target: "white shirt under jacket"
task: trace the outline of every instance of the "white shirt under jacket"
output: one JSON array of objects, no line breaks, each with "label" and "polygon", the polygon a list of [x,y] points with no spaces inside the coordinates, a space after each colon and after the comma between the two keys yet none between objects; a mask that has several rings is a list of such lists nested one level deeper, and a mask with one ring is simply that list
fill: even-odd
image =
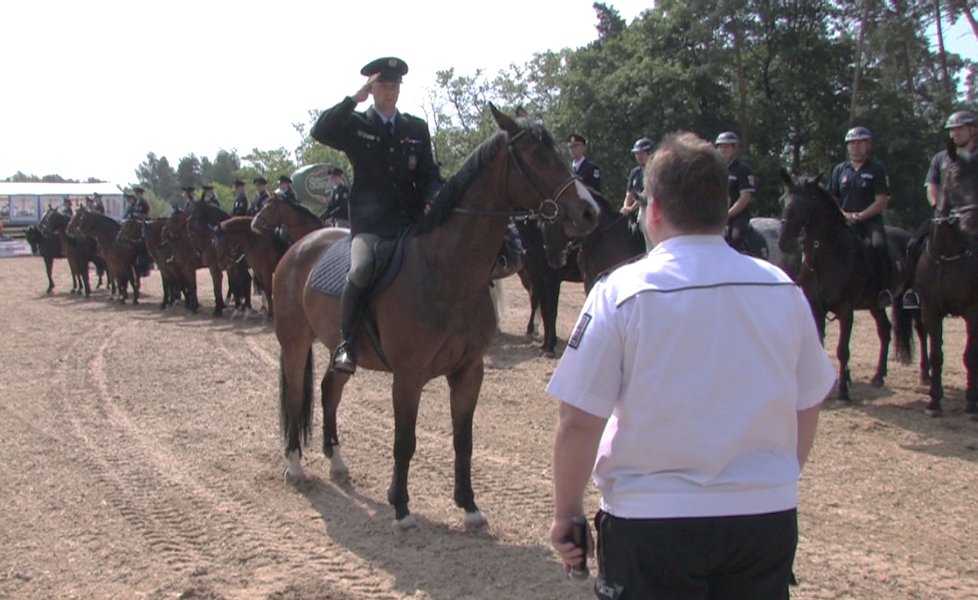
[{"label": "white shirt under jacket", "polygon": [[564,354],[546,390],[568,404],[600,417],[610,417],[601,440],[593,476],[602,494],[601,509],[621,518],[670,518],[759,514],[787,510],[797,507],[797,411],[813,407],[825,398],[837,376],[821,344],[807,301],[798,287],[775,265],[734,252],[720,236],[686,235],[664,240],[643,259],[617,269],[594,286],[587,299]]}]

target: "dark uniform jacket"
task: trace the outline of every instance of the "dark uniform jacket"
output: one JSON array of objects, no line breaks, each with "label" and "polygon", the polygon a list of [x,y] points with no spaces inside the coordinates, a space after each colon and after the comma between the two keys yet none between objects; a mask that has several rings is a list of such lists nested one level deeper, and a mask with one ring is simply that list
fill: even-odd
[{"label": "dark uniform jacket", "polygon": [[211,195],[213,196],[205,197],[201,198],[201,200],[210,204],[216,207],[220,207],[220,203],[216,195]]},{"label": "dark uniform jacket", "polygon": [[574,172],[582,181],[588,187],[600,192],[602,183],[600,167],[593,163],[585,156],[580,164],[575,168],[571,167]]},{"label": "dark uniform jacket", "polygon": [[[847,161],[838,164],[833,170],[828,189],[829,193],[834,197],[844,212],[859,212],[866,209],[874,202],[877,195],[889,193],[887,176],[882,165],[872,158],[868,158],[859,170],[855,169],[851,162]],[[882,213],[867,221],[882,221]]]},{"label": "dark uniform jacket", "polygon": [[264,205],[265,201],[269,198],[269,194],[267,190],[263,190],[256,196],[251,207],[250,212],[252,214],[257,214],[261,209]]},{"label": "dark uniform jacket", "polygon": [[330,200],[322,214],[322,220],[331,219],[349,220],[349,188],[344,184],[339,184],[333,188]]},{"label": "dark uniform jacket", "polygon": [[644,194],[644,167],[640,165],[637,165],[631,169],[627,180],[626,191],[636,194],[642,206],[647,206],[647,199]]},{"label": "dark uniform jacket", "polygon": [[123,217],[125,219],[137,218],[142,219],[148,218],[150,210],[150,207],[147,200],[143,199],[138,199],[127,207]]},{"label": "dark uniform jacket", "polygon": [[441,175],[432,155],[430,135],[425,121],[400,112],[396,114],[393,138],[388,134],[382,118],[372,107],[362,113],[355,111],[356,103],[351,97],[346,97],[340,103],[324,112],[311,130],[311,136],[318,141],[345,152],[352,164],[355,176],[350,194],[349,208],[352,234],[367,233],[390,237],[396,236],[423,216],[426,201],[435,195],[441,184]]},{"label": "dark uniform jacket", "polygon": [[294,192],[290,186],[284,190],[277,190],[276,194],[290,203],[297,204],[298,202]]},{"label": "dark uniform jacket", "polygon": [[[749,166],[738,158],[735,158],[728,166],[729,196],[729,206],[732,206],[739,198],[743,191],[755,192],[754,182]],[[748,207],[732,218],[736,220],[750,219],[751,206]]]},{"label": "dark uniform jacket", "polygon": [[237,193],[234,200],[234,204],[232,210],[232,216],[242,216],[247,214],[248,210],[248,202],[246,194],[242,191]]}]

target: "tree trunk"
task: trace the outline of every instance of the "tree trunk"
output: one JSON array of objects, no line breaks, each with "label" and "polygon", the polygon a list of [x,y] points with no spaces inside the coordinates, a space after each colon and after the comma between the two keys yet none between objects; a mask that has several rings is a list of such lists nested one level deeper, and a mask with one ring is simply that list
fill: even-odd
[{"label": "tree trunk", "polygon": [[968,22],[971,27],[976,39],[978,39],[978,24],[973,13],[965,0],[952,0],[951,5],[954,9],[962,14]]},{"label": "tree trunk", "polygon": [[943,28],[941,6],[940,0],[934,0],[936,34],[938,45],[938,53],[937,57],[940,69],[942,82],[944,90],[944,100],[941,104],[949,107],[953,98],[952,85],[947,63],[947,58],[943,35]]},{"label": "tree trunk", "polygon": [[866,34],[868,29],[872,0],[864,0],[863,10],[860,23],[855,60],[849,120],[849,125],[853,125],[855,121],[861,84],[861,80],[864,45]]}]

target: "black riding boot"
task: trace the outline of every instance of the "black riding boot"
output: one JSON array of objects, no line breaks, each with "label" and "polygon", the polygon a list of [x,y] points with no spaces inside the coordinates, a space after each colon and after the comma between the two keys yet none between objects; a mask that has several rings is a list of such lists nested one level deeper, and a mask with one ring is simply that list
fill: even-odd
[{"label": "black riding boot", "polygon": [[336,371],[352,374],[356,371],[356,359],[355,334],[359,319],[361,298],[365,289],[348,281],[341,296],[341,318],[340,325],[342,341],[334,353],[331,368]]}]

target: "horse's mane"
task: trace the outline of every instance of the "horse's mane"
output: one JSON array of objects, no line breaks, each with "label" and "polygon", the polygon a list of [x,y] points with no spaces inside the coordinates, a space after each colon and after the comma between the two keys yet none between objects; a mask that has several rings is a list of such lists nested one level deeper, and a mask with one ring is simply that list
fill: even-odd
[{"label": "horse's mane", "polygon": [[250,230],[252,217],[248,216],[235,216],[221,222],[218,229],[222,232],[241,233],[246,230]]},{"label": "horse's mane", "polygon": [[196,205],[192,207],[188,215],[188,219],[197,219],[203,212],[203,217],[205,221],[215,217],[222,221],[230,217],[228,213],[218,206],[216,206],[205,201],[197,201]]},{"label": "horse's mane", "polygon": [[[508,141],[508,135],[501,130],[477,146],[454,175],[443,186],[435,198],[431,209],[415,228],[413,234],[418,235],[426,233],[440,225],[448,218],[478,174],[494,159],[503,144]],[[524,119],[517,120],[526,135],[534,138],[539,142],[548,146],[555,144],[551,135],[542,125]]]},{"label": "horse's mane", "polygon": [[821,176],[802,175],[793,178],[792,189],[792,193],[804,196],[810,196],[815,203],[824,205],[823,207],[828,213],[831,219],[838,224],[849,227],[842,211],[836,201],[821,182]]},{"label": "horse's mane", "polygon": [[110,217],[93,211],[87,211],[86,214],[88,218],[92,219],[94,229],[101,232],[101,231],[110,230],[108,232],[114,235],[121,228],[120,224]]},{"label": "horse's mane", "polygon": [[308,208],[300,203],[295,202],[291,202],[287,200],[282,199],[280,201],[291,206],[298,212],[301,214],[318,222],[320,221],[319,217]]}]

